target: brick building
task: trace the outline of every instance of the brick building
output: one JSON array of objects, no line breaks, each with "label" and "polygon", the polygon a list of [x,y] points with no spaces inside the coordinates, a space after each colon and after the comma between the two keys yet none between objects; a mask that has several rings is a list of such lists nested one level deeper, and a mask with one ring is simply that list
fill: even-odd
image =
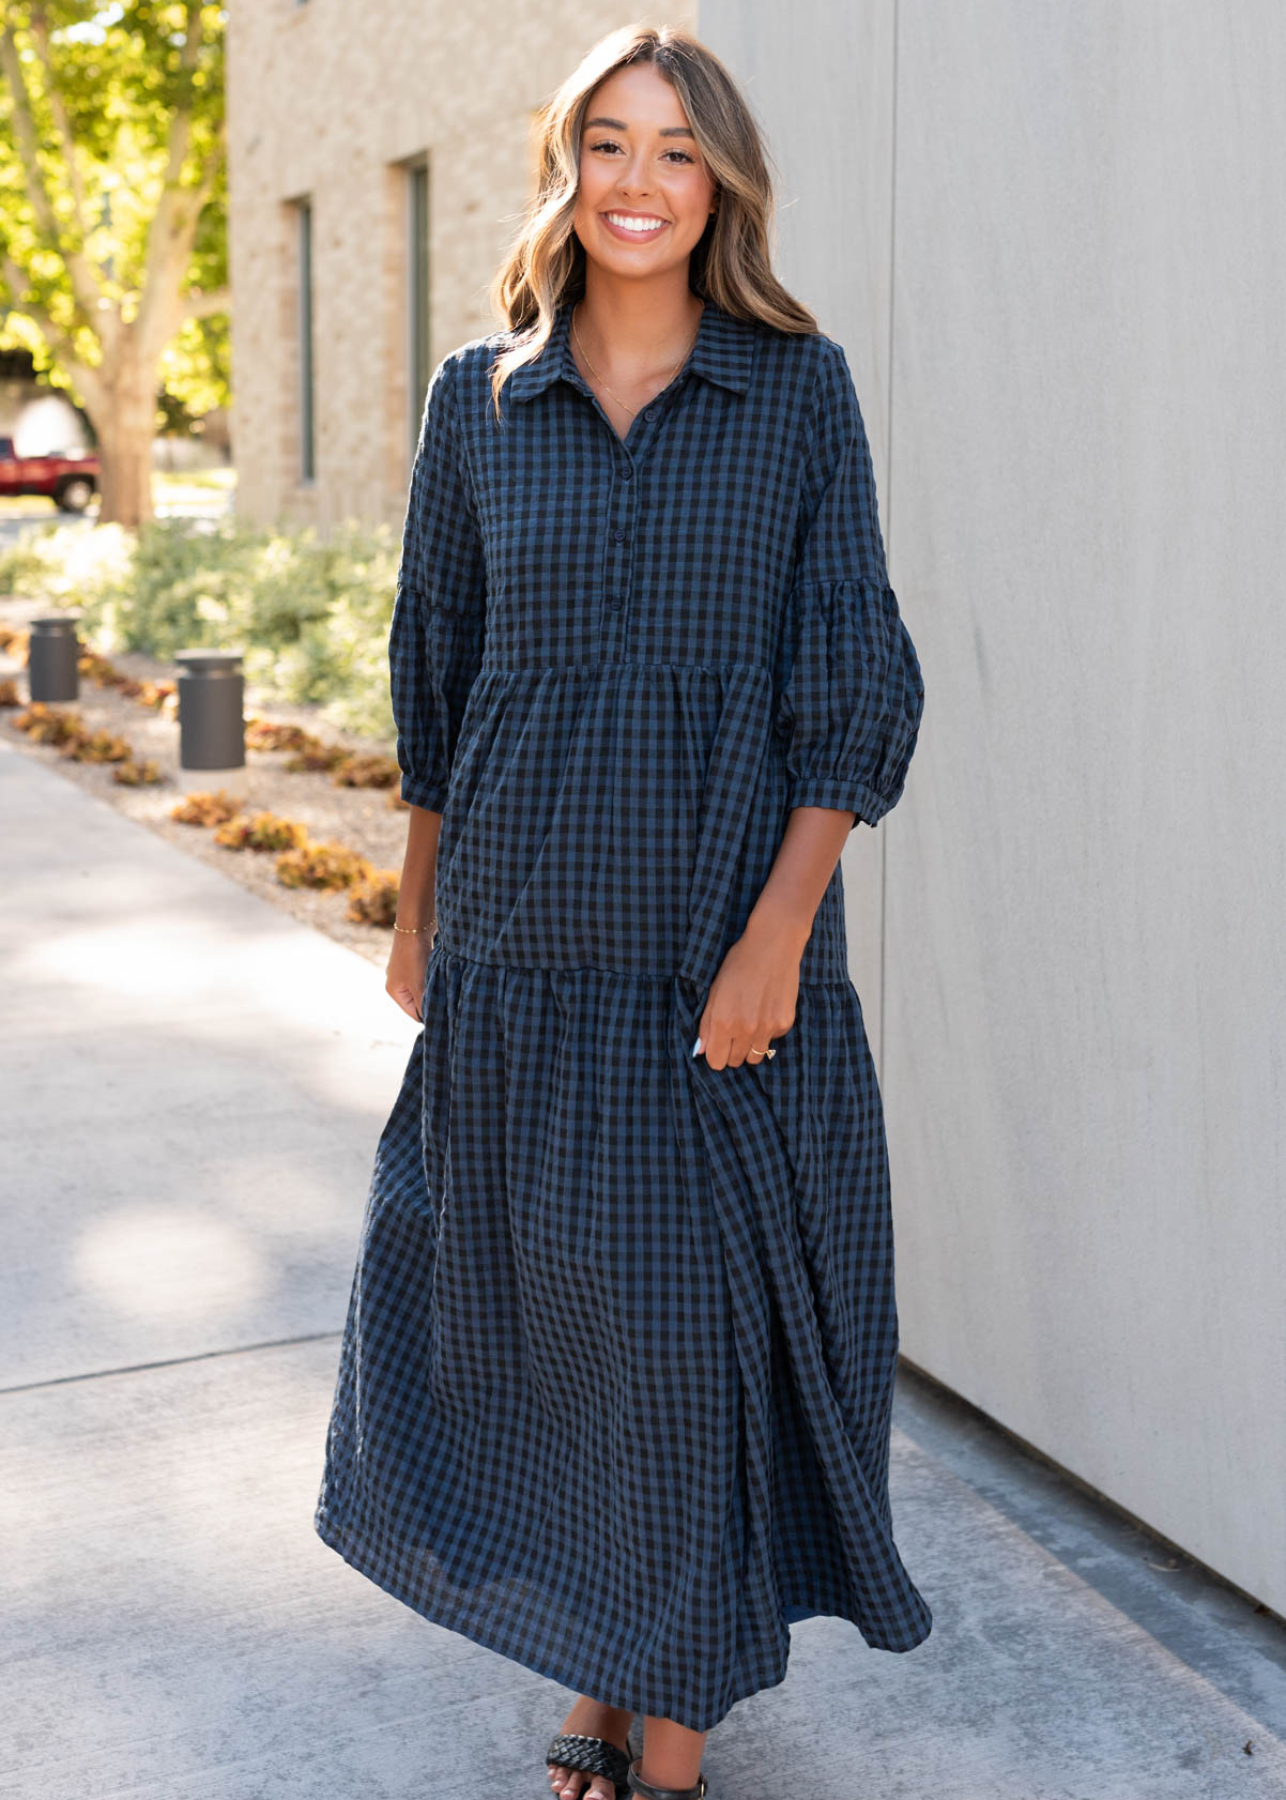
[{"label": "brick building", "polygon": [[[238,472],[238,512],[255,520],[314,523],[324,530],[348,515],[400,523],[425,387],[433,365],[456,345],[497,326],[486,293],[530,188],[532,115],[598,37],[635,16],[601,0],[501,9],[485,18],[441,0],[378,0],[357,12],[335,0],[231,0],[228,29],[230,258],[233,293],[233,441]],[[668,9],[667,21],[693,25],[693,11]]]}]

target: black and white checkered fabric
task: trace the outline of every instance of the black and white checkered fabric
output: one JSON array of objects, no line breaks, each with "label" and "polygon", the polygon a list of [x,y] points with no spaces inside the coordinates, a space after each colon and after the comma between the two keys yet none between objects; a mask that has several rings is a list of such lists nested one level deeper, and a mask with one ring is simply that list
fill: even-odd
[{"label": "black and white checkered fabric", "polygon": [[888,1491],[890,1409],[898,1339],[889,1173],[881,1095],[847,958],[841,873],[836,869],[803,957],[796,1021],[770,1060],[717,1071],[691,1052],[710,985],[766,880],[792,806],[837,807],[874,826],[900,799],[924,709],[922,670],[887,576],[867,437],[844,352],[829,336],[777,332],[707,304],[687,364],[619,439],[571,356],[567,304],[544,351],[508,380],[495,418],[487,369],[508,333],[477,339],[438,363],[429,389],[411,487],[389,647],[403,797],[443,815],[423,1027],[375,1154],[315,1520],[324,1541],[418,1613],[590,1697],[708,1730],[739,1699],[784,1679],[792,1620],[823,1613],[850,1619],[871,1647],[906,1652],[928,1637],[932,1615],[895,1548]]}]

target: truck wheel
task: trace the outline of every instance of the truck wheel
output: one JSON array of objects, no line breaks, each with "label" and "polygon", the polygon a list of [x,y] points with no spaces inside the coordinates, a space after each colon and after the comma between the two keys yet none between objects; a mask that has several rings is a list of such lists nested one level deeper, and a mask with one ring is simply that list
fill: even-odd
[{"label": "truck wheel", "polygon": [[60,510],[71,513],[83,513],[87,508],[95,492],[94,482],[84,477],[73,477],[62,485],[54,495],[55,503]]}]

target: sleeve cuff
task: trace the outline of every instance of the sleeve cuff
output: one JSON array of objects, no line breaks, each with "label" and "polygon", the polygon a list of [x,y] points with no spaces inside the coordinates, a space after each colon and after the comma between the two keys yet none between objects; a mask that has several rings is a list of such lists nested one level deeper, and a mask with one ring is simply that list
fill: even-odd
[{"label": "sleeve cuff", "polygon": [[441,814],[444,809],[447,795],[447,784],[429,781],[419,776],[404,774],[401,781],[400,793],[402,799],[412,805]]},{"label": "sleeve cuff", "polygon": [[803,805],[854,812],[854,829],[859,819],[873,828],[889,809],[889,802],[870,785],[837,779],[817,777],[797,779],[790,784],[788,803],[790,810]]}]

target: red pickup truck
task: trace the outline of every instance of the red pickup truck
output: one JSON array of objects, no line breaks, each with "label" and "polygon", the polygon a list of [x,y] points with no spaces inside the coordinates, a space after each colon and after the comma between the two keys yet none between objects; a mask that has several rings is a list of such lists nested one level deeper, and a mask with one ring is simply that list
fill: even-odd
[{"label": "red pickup truck", "polygon": [[34,457],[15,457],[12,436],[0,436],[0,495],[47,495],[61,511],[83,514],[98,488],[99,460],[94,451],[55,453]]}]

